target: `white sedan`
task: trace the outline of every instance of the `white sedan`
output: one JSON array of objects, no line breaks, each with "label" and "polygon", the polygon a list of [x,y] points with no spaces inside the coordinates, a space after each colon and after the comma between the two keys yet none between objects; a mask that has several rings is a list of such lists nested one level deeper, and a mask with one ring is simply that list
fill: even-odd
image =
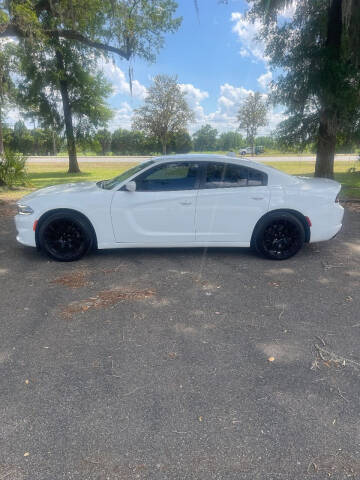
[{"label": "white sedan", "polygon": [[41,189],[22,198],[18,203],[18,213],[15,218],[18,233],[17,240],[22,244],[40,248],[56,261],[75,261],[92,249],[142,247],[253,247],[261,254],[269,259],[284,260],[296,254],[306,242],[318,242],[328,240],[335,236],[342,227],[343,209],[339,203],[340,183],[327,179],[297,177],[289,175],[265,165],[244,159],[215,155],[189,155],[158,157],[138,165],[110,180],[59,185]]}]

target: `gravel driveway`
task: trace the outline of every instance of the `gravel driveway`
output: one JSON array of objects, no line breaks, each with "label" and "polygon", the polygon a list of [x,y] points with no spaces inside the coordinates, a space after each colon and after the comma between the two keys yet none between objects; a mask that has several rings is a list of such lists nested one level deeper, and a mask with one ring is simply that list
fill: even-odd
[{"label": "gravel driveway", "polygon": [[11,208],[0,205],[0,302],[1,307],[0,380],[0,480],[126,480],[130,479],[183,480],[244,479],[255,480],[360,479],[360,346],[360,214],[356,207],[347,209],[343,232],[331,242],[307,246],[297,257],[281,263],[262,260],[246,249],[132,250],[99,252],[77,263],[65,264],[51,262],[33,250],[16,244]]}]

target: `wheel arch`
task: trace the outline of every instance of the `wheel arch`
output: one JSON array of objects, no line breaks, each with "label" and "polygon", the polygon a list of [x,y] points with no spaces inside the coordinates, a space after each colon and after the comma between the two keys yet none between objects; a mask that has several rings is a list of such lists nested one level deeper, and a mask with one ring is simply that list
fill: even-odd
[{"label": "wheel arch", "polygon": [[82,219],[86,221],[92,233],[93,248],[97,249],[98,244],[97,241],[97,236],[94,228],[92,223],[86,215],[79,211],[74,209],[66,208],[55,208],[48,211],[42,214],[38,221],[36,225],[35,234],[35,238],[36,246],[39,250],[41,248],[39,236],[39,230],[42,222],[47,218],[53,214],[58,213],[62,213],[72,215],[76,215],[82,217]]},{"label": "wheel arch", "polygon": [[290,209],[282,208],[273,210],[272,210],[263,215],[258,221],[254,227],[251,239],[251,245],[253,245],[254,241],[257,231],[260,226],[266,219],[270,215],[278,213],[286,213],[291,214],[297,218],[302,224],[304,228],[305,234],[305,243],[310,243],[311,232],[309,224],[305,216],[300,212],[296,210]]}]

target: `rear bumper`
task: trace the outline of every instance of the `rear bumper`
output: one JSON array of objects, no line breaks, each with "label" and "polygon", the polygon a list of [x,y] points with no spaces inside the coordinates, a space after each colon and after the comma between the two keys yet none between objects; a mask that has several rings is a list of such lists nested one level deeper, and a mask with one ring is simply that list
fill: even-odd
[{"label": "rear bumper", "polygon": [[33,226],[36,219],[33,215],[19,215],[19,214],[15,216],[15,224],[17,232],[17,236],[16,237],[17,241],[23,245],[34,247],[36,247],[35,234],[33,230]]},{"label": "rear bumper", "polygon": [[312,223],[311,232],[310,243],[317,242],[326,241],[331,239],[337,235],[340,231],[342,227],[343,218],[344,214],[344,208],[339,204],[335,204],[329,208],[323,210],[317,215],[311,219]]}]

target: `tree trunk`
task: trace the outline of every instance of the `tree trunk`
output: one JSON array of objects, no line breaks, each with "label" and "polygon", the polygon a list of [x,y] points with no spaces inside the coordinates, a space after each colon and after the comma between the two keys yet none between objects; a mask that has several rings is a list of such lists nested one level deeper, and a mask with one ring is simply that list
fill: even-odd
[{"label": "tree trunk", "polygon": [[80,170],[77,159],[76,146],[74,132],[73,127],[71,107],[69,98],[68,89],[68,84],[65,71],[63,58],[59,48],[56,51],[56,56],[59,76],[60,89],[62,99],[64,116],[65,124],[65,129],[67,142],[67,146],[69,158],[69,166],[68,173],[76,173],[80,172]]},{"label": "tree trunk", "polygon": [[335,115],[325,111],[320,118],[320,123],[318,137],[317,151],[315,173],[315,177],[333,178],[334,170],[334,161],[337,136],[337,124]]},{"label": "tree trunk", "polygon": [[3,133],[2,126],[2,116],[1,107],[0,109],[0,157],[2,157],[4,153]]},{"label": "tree trunk", "polygon": [[57,157],[57,152],[56,139],[55,132],[56,131],[52,130],[52,136],[53,152],[53,156]]},{"label": "tree trunk", "polygon": [[[318,134],[316,163],[315,172],[316,177],[334,178],[334,161],[338,128],[338,116],[336,110],[336,106],[337,100],[335,92],[332,99],[326,96],[323,102],[323,108],[320,114],[320,121]],[[343,0],[333,0],[329,3],[328,12],[327,35],[326,45],[327,49],[327,60],[324,66],[323,76],[327,83],[333,77],[332,72],[338,68],[338,64],[340,60],[341,52],[343,20],[342,15]],[[336,86],[328,84],[327,89],[328,91],[332,89],[336,92]]]},{"label": "tree trunk", "polygon": [[[0,164],[2,160],[4,153],[3,135],[2,126],[2,112],[0,107]],[[5,186],[5,182],[0,178],[0,186]]]},{"label": "tree trunk", "polygon": [[162,144],[163,155],[166,155],[167,151],[167,148],[166,141],[163,141]]}]

